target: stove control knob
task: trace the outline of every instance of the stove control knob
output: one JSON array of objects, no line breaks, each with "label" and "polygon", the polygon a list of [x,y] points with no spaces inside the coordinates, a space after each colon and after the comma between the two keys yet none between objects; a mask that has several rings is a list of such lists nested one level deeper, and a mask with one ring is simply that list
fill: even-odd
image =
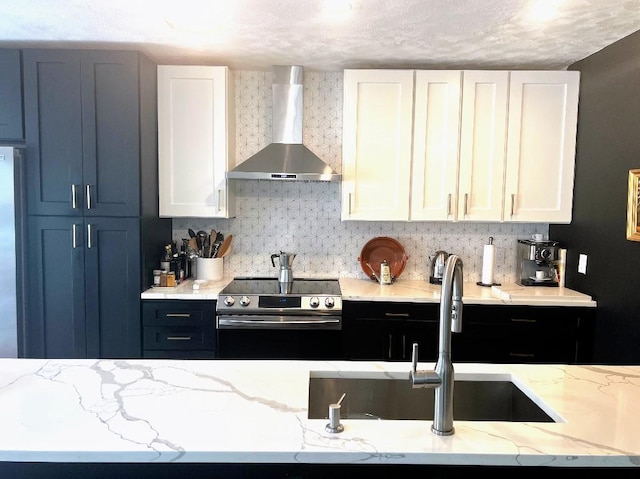
[{"label": "stove control knob", "polygon": [[227,306],[233,306],[234,302],[235,304],[235,299],[231,296],[226,296],[224,300],[224,304]]},{"label": "stove control knob", "polygon": [[333,308],[335,304],[335,301],[333,297],[327,297],[325,300],[325,306],[328,308]]},{"label": "stove control knob", "polygon": [[309,303],[310,307],[315,308],[316,308],[319,306],[320,302],[318,298],[316,297],[311,297],[309,301]]},{"label": "stove control knob", "polygon": [[240,305],[245,307],[249,305],[250,304],[250,300],[249,297],[245,296],[242,296],[240,300]]}]

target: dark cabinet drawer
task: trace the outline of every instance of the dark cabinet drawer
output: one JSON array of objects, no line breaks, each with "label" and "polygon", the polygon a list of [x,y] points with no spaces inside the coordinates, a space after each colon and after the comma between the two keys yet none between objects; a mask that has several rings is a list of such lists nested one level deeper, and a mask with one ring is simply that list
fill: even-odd
[{"label": "dark cabinet drawer", "polygon": [[145,350],[143,356],[146,359],[216,359],[216,355],[214,351],[206,350]]},{"label": "dark cabinet drawer", "polygon": [[174,327],[144,327],[144,350],[215,350],[216,340],[216,336],[215,327],[213,326],[197,328],[176,326]]},{"label": "dark cabinet drawer", "polygon": [[215,321],[215,315],[216,301],[207,301],[161,300],[157,301],[144,301],[142,308],[143,338],[143,352],[145,358],[171,358],[176,359],[199,358],[212,358],[216,356],[217,340]]},{"label": "dark cabinet drawer", "polygon": [[370,319],[399,320],[432,321],[438,321],[439,308],[439,304],[429,303],[380,302],[374,301],[345,301],[343,304],[343,317],[348,318],[366,318]]},{"label": "dark cabinet drawer", "polygon": [[438,305],[425,303],[361,302],[344,302],[343,307],[343,329],[342,333],[343,353],[346,360],[372,360],[411,361],[413,342],[419,343],[419,359],[423,361],[436,359],[438,346]]},{"label": "dark cabinet drawer", "polygon": [[467,305],[464,310],[462,332],[452,336],[452,356],[454,361],[494,362],[505,363],[571,363],[588,362],[590,358],[590,340],[595,311],[584,308],[568,307],[499,306]]},{"label": "dark cabinet drawer", "polygon": [[144,316],[144,326],[183,326],[187,325],[192,326],[198,326],[206,324],[207,320],[210,322],[215,321],[215,317],[206,317],[207,312],[202,310],[191,311],[187,310],[181,310],[174,308],[163,309],[154,309],[146,314]]},{"label": "dark cabinet drawer", "polygon": [[210,324],[215,325],[215,301],[184,301],[172,300],[170,301],[156,301],[143,303],[143,324],[145,327],[152,326],[204,326]]}]

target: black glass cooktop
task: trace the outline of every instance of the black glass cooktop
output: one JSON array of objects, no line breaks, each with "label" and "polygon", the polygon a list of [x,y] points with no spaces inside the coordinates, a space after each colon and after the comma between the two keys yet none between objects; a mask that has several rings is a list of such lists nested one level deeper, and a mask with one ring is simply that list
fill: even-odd
[{"label": "black glass cooktop", "polygon": [[[220,295],[275,295],[280,294],[280,290],[277,278],[262,278],[248,277],[246,278],[234,278],[220,293]],[[299,279],[295,278],[293,282],[292,289],[290,294],[295,295],[324,295],[339,296],[341,293],[338,279]]]}]

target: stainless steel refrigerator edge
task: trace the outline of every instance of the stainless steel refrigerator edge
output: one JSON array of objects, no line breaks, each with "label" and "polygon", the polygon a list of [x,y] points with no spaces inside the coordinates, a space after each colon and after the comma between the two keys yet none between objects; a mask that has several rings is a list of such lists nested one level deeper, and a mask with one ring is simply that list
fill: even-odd
[{"label": "stainless steel refrigerator edge", "polygon": [[0,357],[5,358],[18,357],[18,316],[21,294],[19,284],[21,284],[21,266],[20,239],[22,235],[22,221],[23,217],[21,195],[21,163],[23,155],[23,149],[9,146],[0,146],[0,243],[4,249],[0,257]]}]

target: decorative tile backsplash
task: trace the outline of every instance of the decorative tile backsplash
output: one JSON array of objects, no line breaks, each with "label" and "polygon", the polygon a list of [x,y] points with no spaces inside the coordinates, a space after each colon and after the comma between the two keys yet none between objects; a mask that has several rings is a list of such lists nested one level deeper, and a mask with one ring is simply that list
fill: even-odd
[{"label": "decorative tile backsplash", "polygon": [[[298,253],[293,265],[294,274],[300,277],[341,277],[366,278],[358,260],[362,248],[369,240],[378,236],[388,236],[400,241],[409,258],[401,278],[416,279],[429,279],[429,256],[439,250],[457,254],[463,259],[466,281],[478,281],[481,277],[483,246],[491,235],[496,246],[495,281],[500,282],[514,281],[516,240],[537,233],[548,234],[548,224],[432,222],[386,222],[340,221],[340,183],[315,183],[257,180],[237,180],[236,185],[236,217],[231,219],[173,218],[173,239],[188,238],[187,229],[210,231],[214,229],[234,236],[231,254],[225,258],[225,274],[229,276],[277,276],[269,255],[283,251]],[[305,71],[303,143],[341,174],[342,122],[342,73]],[[271,72],[234,71],[236,94],[236,160],[240,163],[271,142]]]}]

